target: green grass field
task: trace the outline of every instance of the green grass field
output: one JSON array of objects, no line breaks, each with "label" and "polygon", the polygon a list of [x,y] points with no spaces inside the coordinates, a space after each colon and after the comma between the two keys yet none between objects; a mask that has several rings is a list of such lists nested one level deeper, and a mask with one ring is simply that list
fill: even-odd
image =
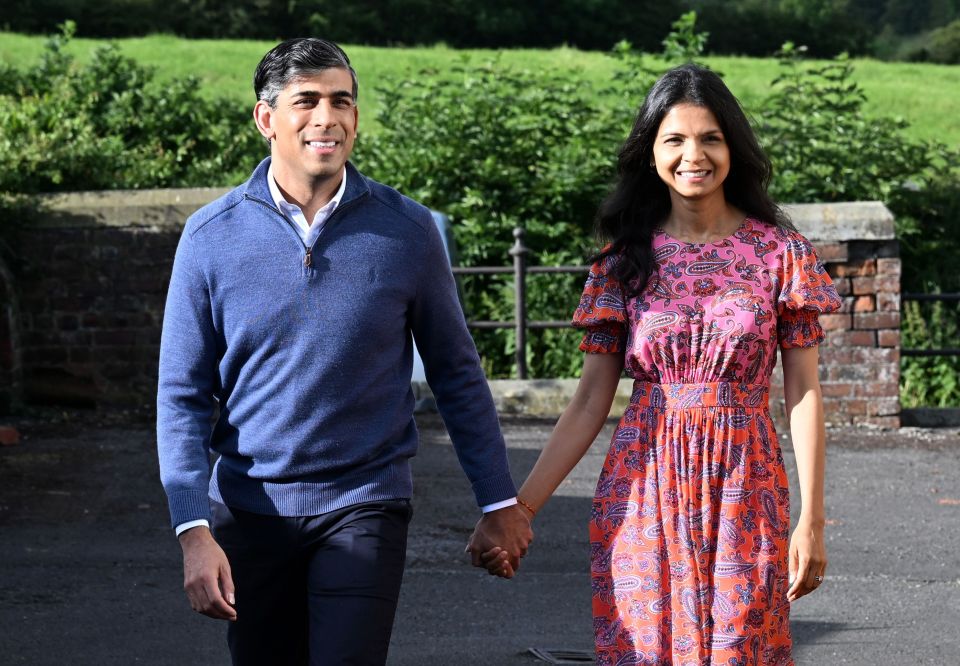
[{"label": "green grass field", "polygon": [[[910,123],[909,135],[914,138],[938,140],[955,147],[960,146],[960,66],[854,60],[855,78],[867,95],[867,114],[902,117]],[[617,65],[606,54],[572,49],[487,51],[483,50],[457,50],[441,47],[393,49],[372,47],[346,46],[360,78],[362,120],[369,131],[377,109],[376,83],[392,77],[411,77],[424,68],[443,71],[464,60],[475,64],[495,59],[515,67],[533,69],[558,68],[571,70],[571,77],[607,81]],[[274,44],[268,42],[233,40],[188,40],[167,36],[115,40],[124,54],[156,68],[159,81],[193,74],[199,78],[204,95],[253,104],[252,73],[261,56]],[[724,74],[726,82],[748,109],[766,95],[779,68],[775,58],[706,57],[707,64]],[[35,61],[46,38],[0,32],[0,62],[19,67]],[[74,39],[68,50],[82,60],[103,40]]]}]

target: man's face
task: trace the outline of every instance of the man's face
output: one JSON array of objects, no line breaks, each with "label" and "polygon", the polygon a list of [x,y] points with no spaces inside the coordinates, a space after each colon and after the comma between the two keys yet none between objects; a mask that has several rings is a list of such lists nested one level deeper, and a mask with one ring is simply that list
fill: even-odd
[{"label": "man's face", "polygon": [[314,182],[339,178],[352,150],[358,125],[358,110],[352,92],[352,79],[349,71],[341,68],[329,68],[312,75],[292,80],[277,97],[276,108],[271,108],[265,101],[258,101],[253,111],[259,132],[271,142],[272,165],[278,178]]}]

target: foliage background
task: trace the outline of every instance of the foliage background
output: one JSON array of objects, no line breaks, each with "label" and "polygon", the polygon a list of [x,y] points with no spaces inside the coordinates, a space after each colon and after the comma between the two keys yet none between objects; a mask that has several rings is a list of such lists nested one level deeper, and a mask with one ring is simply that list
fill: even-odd
[{"label": "foliage background", "polygon": [[[624,41],[606,58],[607,76],[584,76],[547,68],[525,68],[488,53],[488,61],[431,62],[408,76],[379,80],[376,130],[359,141],[355,160],[367,173],[452,216],[462,262],[466,265],[505,265],[513,226],[525,227],[534,265],[581,263],[596,246],[591,231],[593,212],[612,181],[615,152],[629,129],[637,104],[656,76],[674,62],[701,57],[705,42],[688,16],[666,37],[660,57],[645,55]],[[219,97],[204,97],[192,77],[158,81],[154,72],[107,45],[80,63],[67,49],[74,28],[68,24],[61,35],[49,40],[40,58],[24,67],[0,67],[0,194],[7,202],[35,191],[228,184],[242,181],[266,150],[250,123],[247,106]],[[960,278],[950,268],[960,256],[960,165],[955,144],[911,138],[902,118],[866,116],[864,90],[855,82],[853,65],[845,56],[825,63],[802,60],[803,49],[788,44],[779,55],[778,72],[765,94],[747,105],[777,169],[773,190],[781,201],[798,202],[880,199],[896,213],[905,266],[904,291],[960,291]],[[913,359],[904,362],[904,404],[960,404],[957,359]],[[573,376],[581,362],[575,332],[552,330],[529,335],[528,362],[534,376]],[[532,319],[567,319],[576,303],[582,279],[571,276],[537,276],[527,285]],[[957,333],[955,308],[905,309],[904,345],[945,346]],[[476,277],[466,287],[468,314],[473,319],[511,319],[513,286],[504,278]],[[514,343],[512,331],[476,332],[478,346],[490,376],[508,376],[512,371]]]},{"label": "foliage background", "polygon": [[395,46],[445,43],[456,48],[551,47],[567,44],[581,49],[604,50],[623,38],[648,52],[656,52],[673,19],[689,10],[697,10],[702,28],[712,34],[711,53],[770,56],[787,40],[803,41],[817,57],[831,57],[844,51],[893,59],[957,63],[958,24],[943,33],[943,29],[960,18],[959,0],[525,0],[351,0],[55,0],[6,0],[1,24],[5,30],[30,33],[51,33],[63,20],[77,20],[91,36],[116,37],[163,33],[195,38],[235,38],[276,40],[308,33],[324,35],[343,43]]}]

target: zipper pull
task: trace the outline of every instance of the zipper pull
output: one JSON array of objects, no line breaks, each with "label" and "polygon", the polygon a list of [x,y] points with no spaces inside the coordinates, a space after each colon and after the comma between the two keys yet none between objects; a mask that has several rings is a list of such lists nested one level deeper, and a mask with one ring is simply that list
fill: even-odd
[{"label": "zipper pull", "polygon": [[307,248],[304,258],[303,264],[305,268],[310,268],[312,264],[312,248]]}]

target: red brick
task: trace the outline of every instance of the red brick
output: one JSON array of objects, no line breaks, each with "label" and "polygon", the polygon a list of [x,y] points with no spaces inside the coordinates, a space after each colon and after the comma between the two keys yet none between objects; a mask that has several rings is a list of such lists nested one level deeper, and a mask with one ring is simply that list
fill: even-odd
[{"label": "red brick", "polygon": [[868,404],[868,414],[871,416],[889,416],[899,414],[901,409],[898,395],[895,392],[893,397],[880,397],[872,398]]},{"label": "red brick", "polygon": [[881,276],[874,279],[875,292],[886,292],[898,294],[901,293],[900,276]]},{"label": "red brick", "polygon": [[100,330],[95,332],[94,340],[97,345],[131,345],[136,343],[136,333],[128,329],[120,329],[118,330]]},{"label": "red brick", "polygon": [[856,363],[865,363],[894,364],[899,363],[900,357],[899,348],[881,347],[862,347],[851,350],[851,362]]},{"label": "red brick", "polygon": [[899,330],[886,329],[877,331],[877,337],[878,345],[882,347],[899,347],[901,338]]},{"label": "red brick", "polygon": [[22,359],[25,364],[48,367],[54,365],[67,362],[68,358],[67,350],[60,346],[52,347],[29,347],[22,350]]},{"label": "red brick", "polygon": [[861,417],[854,420],[854,424],[859,425],[866,425],[884,428],[896,429],[900,427],[900,416],[870,416],[868,417]]},{"label": "red brick", "polygon": [[839,405],[842,405],[841,411],[846,414],[855,416],[868,414],[868,407],[871,401],[860,399],[851,399],[840,402]]},{"label": "red brick", "polygon": [[855,295],[862,295],[873,294],[877,292],[876,283],[876,278],[872,277],[853,277],[851,280],[852,293]]},{"label": "red brick", "polygon": [[848,330],[852,328],[852,322],[851,315],[847,314],[827,314],[819,316],[819,321],[824,330],[830,331],[837,330]]},{"label": "red brick", "polygon": [[838,277],[871,276],[876,275],[877,267],[875,259],[867,259],[865,260],[855,261],[843,264],[837,264],[832,267],[831,275],[835,275]]},{"label": "red brick", "polygon": [[81,364],[89,363],[93,357],[91,349],[88,347],[74,347],[69,350],[70,363]]},{"label": "red brick", "polygon": [[852,352],[850,348],[846,347],[823,347],[820,351],[819,355],[821,363],[827,365],[840,365],[849,364],[853,362]]},{"label": "red brick", "polygon": [[876,347],[876,332],[871,330],[835,330],[828,333],[826,339],[825,347],[843,347],[847,346]]},{"label": "red brick", "polygon": [[840,414],[825,412],[825,425],[830,428],[848,427],[854,425],[854,420],[850,417],[846,417]]},{"label": "red brick", "polygon": [[849,278],[836,278],[833,280],[835,288],[840,296],[845,296],[851,294],[852,289]]},{"label": "red brick", "polygon": [[79,326],[78,318],[74,315],[69,314],[67,315],[63,315],[59,317],[57,323],[59,330],[64,331],[71,331],[76,330]]},{"label": "red brick", "polygon": [[901,302],[900,295],[896,293],[883,292],[879,292],[876,294],[877,310],[885,312],[899,312],[901,309]]},{"label": "red brick", "polygon": [[898,398],[899,392],[899,384],[896,382],[867,382],[854,385],[854,395],[858,397],[891,397]]},{"label": "red brick", "polygon": [[836,382],[852,382],[877,381],[879,373],[878,366],[866,364],[851,365],[824,366],[827,371],[827,381]]},{"label": "red brick", "polygon": [[0,446],[12,446],[18,444],[20,440],[20,435],[17,429],[11,426],[0,426]]},{"label": "red brick", "polygon": [[817,244],[816,249],[821,261],[825,263],[836,262],[846,262],[848,259],[848,245],[845,243],[832,243],[826,242]]},{"label": "red brick", "polygon": [[826,398],[841,398],[853,396],[854,387],[858,385],[847,382],[825,382],[821,384],[821,389],[822,395]]},{"label": "red brick", "polygon": [[876,310],[876,301],[874,295],[863,295],[855,297],[852,308],[854,312],[872,312]]},{"label": "red brick", "polygon": [[900,276],[902,273],[902,261],[898,258],[882,258],[877,260],[877,274],[883,276]]},{"label": "red brick", "polygon": [[875,313],[853,314],[853,327],[856,329],[898,329],[900,325],[900,315],[896,312],[885,312],[881,313]]}]

